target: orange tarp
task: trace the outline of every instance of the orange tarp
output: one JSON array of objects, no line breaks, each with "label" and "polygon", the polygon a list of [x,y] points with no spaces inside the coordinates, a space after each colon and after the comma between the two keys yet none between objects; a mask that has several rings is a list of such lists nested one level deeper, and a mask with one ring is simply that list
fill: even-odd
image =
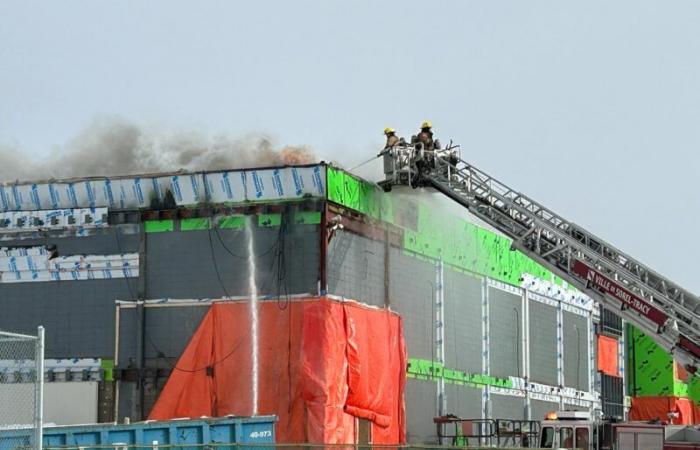
[{"label": "orange tarp", "polygon": [[602,335],[598,335],[598,347],[597,358],[598,370],[608,375],[612,376],[619,377],[618,360],[618,342],[616,339]]},{"label": "orange tarp", "polygon": [[[690,399],[674,397],[666,397],[661,396],[657,397],[633,397],[629,414],[629,419],[635,421],[644,421],[656,419],[663,421],[669,421],[673,424],[684,425],[689,425],[698,424],[700,420],[700,411],[696,405]],[[678,417],[671,420],[669,418],[669,413],[677,413]]]},{"label": "orange tarp", "polygon": [[[258,414],[275,414],[279,419],[276,430],[278,442],[355,443],[355,417],[371,420],[372,442],[376,444],[396,444],[405,442],[405,415],[403,395],[405,383],[406,352],[400,316],[386,310],[362,306],[354,302],[338,302],[322,297],[290,302],[283,308],[273,301],[259,302],[259,377]],[[212,305],[178,362],[148,419],[253,414],[252,391],[250,321],[248,302],[226,302]]]},{"label": "orange tarp", "polygon": [[674,362],[674,379],[682,382],[687,383],[688,381],[689,376],[688,372],[682,365],[675,361]]}]

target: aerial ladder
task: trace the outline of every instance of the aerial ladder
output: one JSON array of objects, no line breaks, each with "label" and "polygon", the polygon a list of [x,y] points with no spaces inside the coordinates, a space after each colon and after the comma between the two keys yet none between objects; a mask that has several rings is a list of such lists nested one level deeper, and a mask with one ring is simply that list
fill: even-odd
[{"label": "aerial ladder", "polygon": [[652,338],[693,374],[700,365],[700,298],[593,234],[461,159],[459,147],[451,144],[444,149],[428,149],[419,144],[403,144],[382,150],[385,179],[378,183],[388,192],[393,186],[432,187],[469,210],[474,215],[512,239],[512,250],[517,249],[569,283],[640,329]]}]

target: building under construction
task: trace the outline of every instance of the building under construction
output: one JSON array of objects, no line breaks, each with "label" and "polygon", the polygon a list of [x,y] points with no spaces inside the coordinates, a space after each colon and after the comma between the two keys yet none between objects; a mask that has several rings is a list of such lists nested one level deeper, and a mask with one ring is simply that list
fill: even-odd
[{"label": "building under construction", "polygon": [[[691,423],[700,391],[696,382],[649,338],[511,246],[511,240],[486,224],[438,206],[434,194],[409,189],[386,193],[372,183],[324,163],[306,166],[66,180],[0,185],[0,329],[23,333],[42,325],[46,328],[47,421],[94,421],[256,413],[279,415],[278,438],[282,441],[341,442],[369,430],[374,442],[436,442],[435,417],[451,414],[466,418],[540,419],[553,410],[583,410],[623,419],[632,405],[652,415],[662,405],[681,410]],[[258,298],[257,343],[252,340],[249,298],[254,287]],[[384,402],[371,402],[376,395],[388,399]]]}]

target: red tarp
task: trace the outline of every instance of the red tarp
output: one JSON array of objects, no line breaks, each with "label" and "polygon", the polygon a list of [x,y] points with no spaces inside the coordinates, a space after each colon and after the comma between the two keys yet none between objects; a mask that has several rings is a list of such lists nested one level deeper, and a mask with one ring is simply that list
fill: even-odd
[{"label": "red tarp", "polygon": [[616,339],[602,335],[598,335],[598,347],[597,358],[598,370],[608,375],[612,376],[619,377],[618,362],[618,342]]},{"label": "red tarp", "polygon": [[[403,395],[405,383],[406,352],[400,316],[385,310],[367,307],[353,302],[336,302],[323,297],[289,302],[284,308],[273,301],[259,302],[259,381],[258,414],[273,414],[278,416],[277,441],[291,443],[355,443],[355,416],[371,420],[372,442],[376,444],[405,444],[405,415]],[[148,419],[252,414],[251,349],[249,307],[245,301],[213,304],[181,357]]]},{"label": "red tarp", "polygon": [[700,420],[700,411],[692,400],[684,398],[658,396],[660,397],[633,397],[629,414],[629,419],[635,421],[644,421],[656,419],[663,421],[669,421],[669,412],[678,413],[678,417],[673,419],[671,423],[681,425],[689,425],[698,424]]}]

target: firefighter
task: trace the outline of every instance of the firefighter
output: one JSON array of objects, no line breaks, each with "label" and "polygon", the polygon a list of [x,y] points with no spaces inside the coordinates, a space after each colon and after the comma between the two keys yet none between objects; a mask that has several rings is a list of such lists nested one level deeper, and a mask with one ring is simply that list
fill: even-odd
[{"label": "firefighter", "polygon": [[421,123],[421,130],[416,137],[416,142],[422,143],[425,149],[431,151],[435,149],[435,142],[433,138],[432,125],[430,121],[426,120]]},{"label": "firefighter", "polygon": [[386,141],[385,148],[392,148],[396,146],[399,142],[400,140],[396,133],[394,129],[390,127],[386,127],[384,130],[384,136],[385,134],[387,140]]}]

